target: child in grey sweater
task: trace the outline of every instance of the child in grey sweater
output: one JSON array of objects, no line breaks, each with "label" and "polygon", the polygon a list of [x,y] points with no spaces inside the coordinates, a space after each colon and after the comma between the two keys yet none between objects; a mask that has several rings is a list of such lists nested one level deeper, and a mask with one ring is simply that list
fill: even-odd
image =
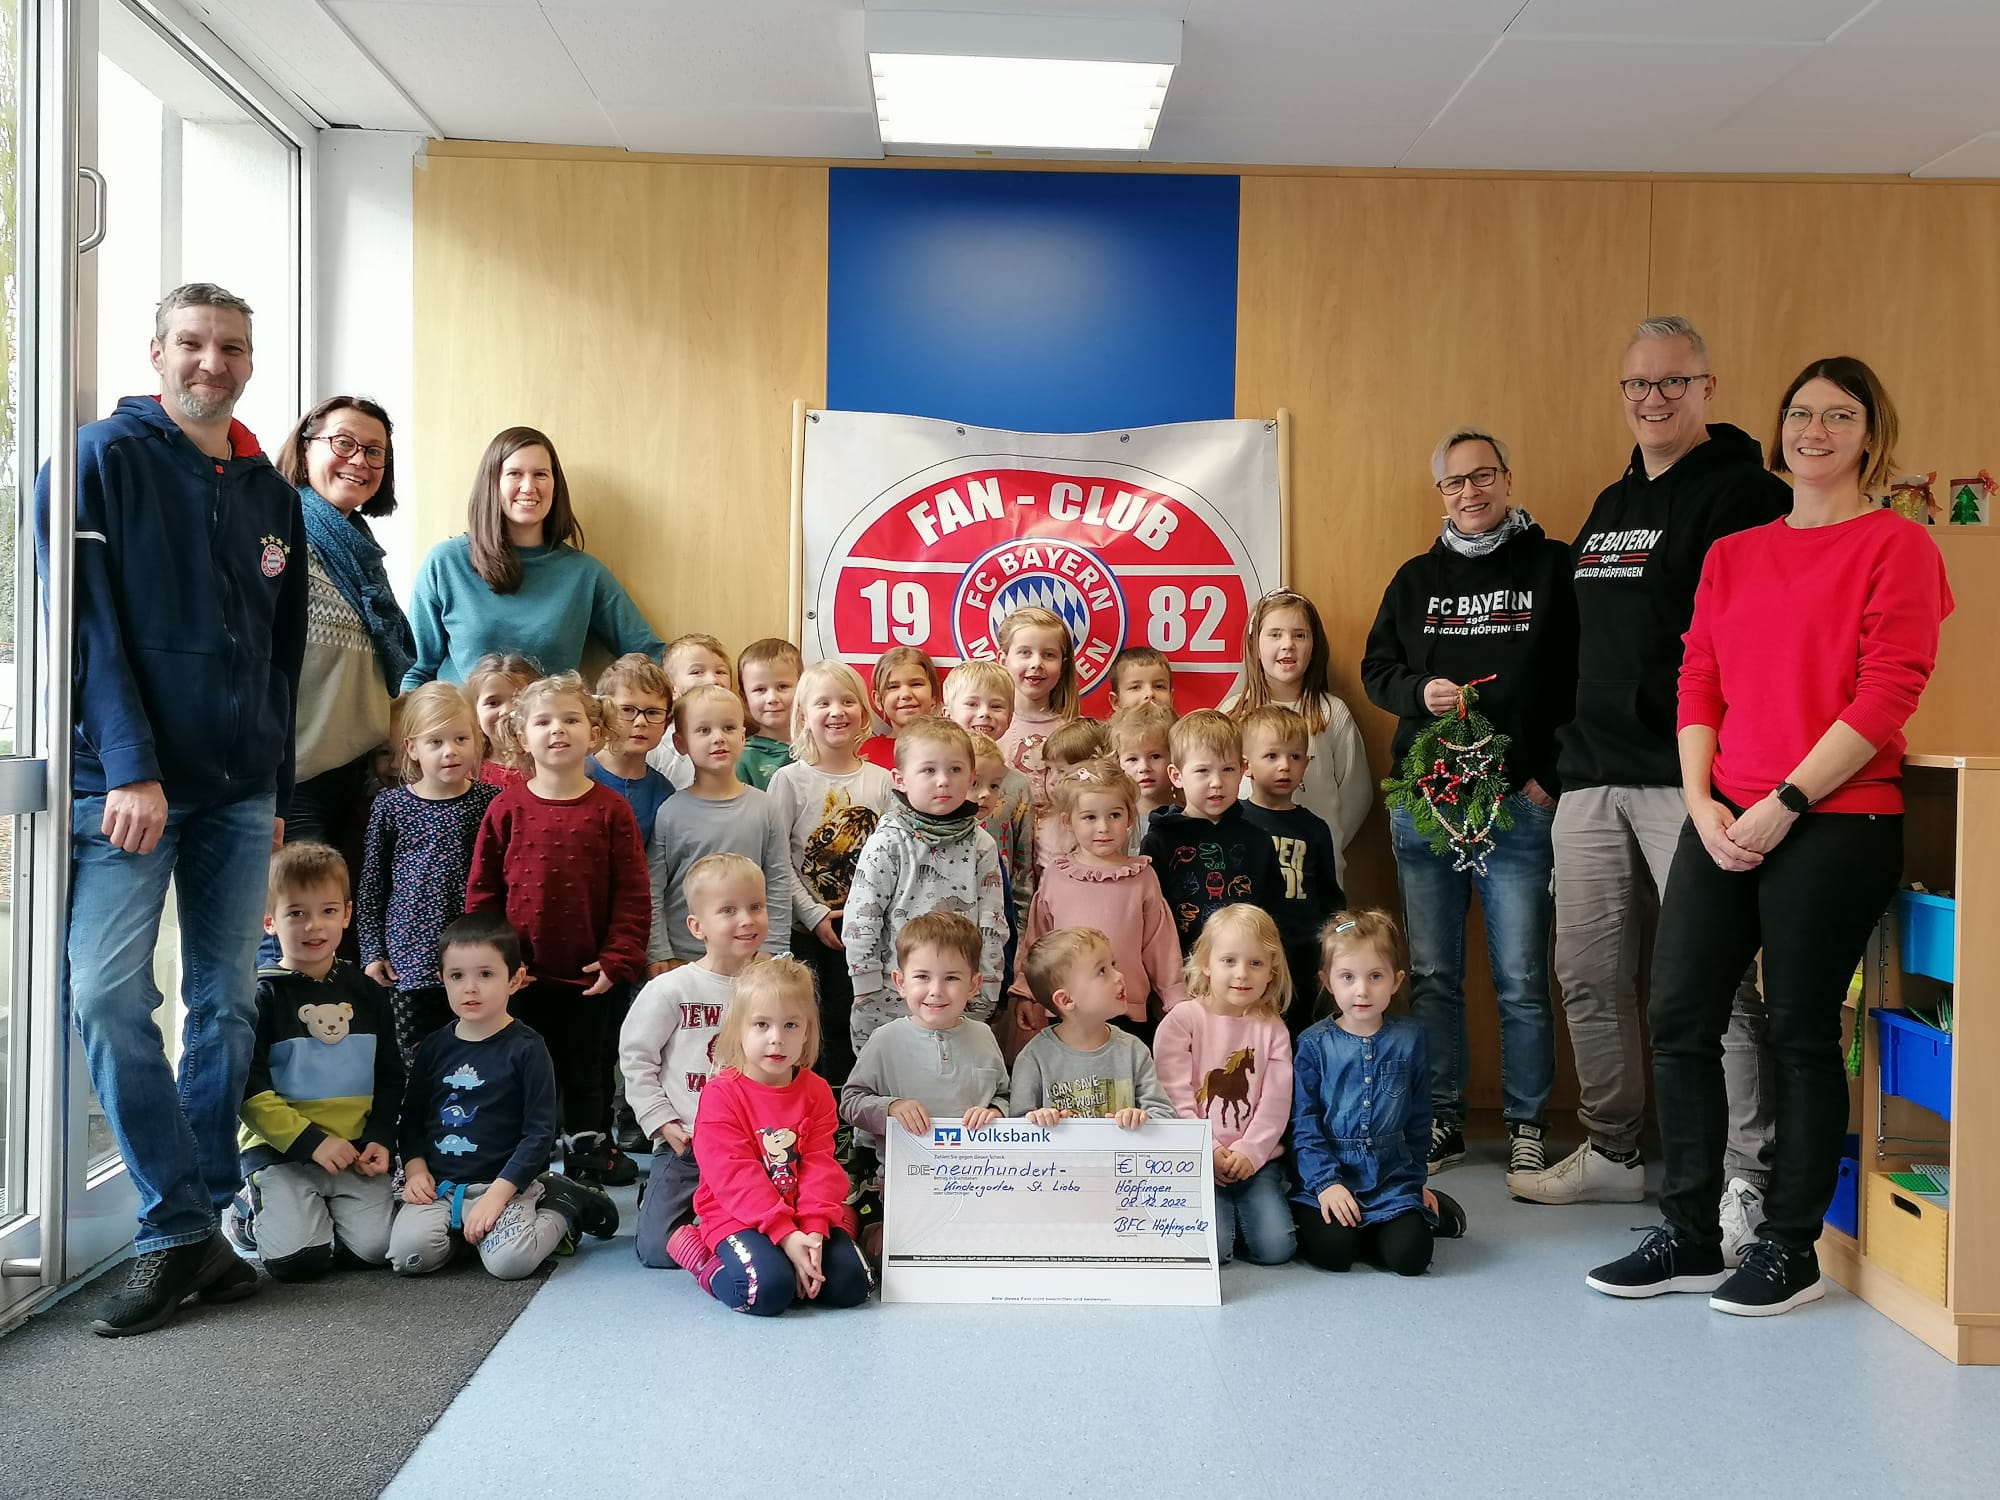
[{"label": "child in grey sweater", "polygon": [[1009,1090],[1010,1107],[1036,1125],[1053,1126],[1065,1117],[1112,1118],[1121,1128],[1138,1129],[1150,1119],[1174,1120],[1176,1111],[1158,1081],[1152,1054],[1137,1037],[1109,1023],[1125,1014],[1125,989],[1108,937],[1092,928],[1065,928],[1047,934],[1032,946],[1022,964],[1031,993],[1056,1019],[1056,1025],[1035,1035],[1016,1058]]}]

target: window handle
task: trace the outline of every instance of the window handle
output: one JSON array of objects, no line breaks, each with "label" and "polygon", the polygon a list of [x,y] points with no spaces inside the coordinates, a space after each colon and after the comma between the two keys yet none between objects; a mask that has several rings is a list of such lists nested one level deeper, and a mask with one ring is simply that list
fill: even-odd
[{"label": "window handle", "polygon": [[104,241],[107,225],[108,196],[106,180],[100,172],[90,166],[78,166],[78,174],[92,185],[94,205],[93,229],[79,242],[78,253],[87,253],[97,248]]}]

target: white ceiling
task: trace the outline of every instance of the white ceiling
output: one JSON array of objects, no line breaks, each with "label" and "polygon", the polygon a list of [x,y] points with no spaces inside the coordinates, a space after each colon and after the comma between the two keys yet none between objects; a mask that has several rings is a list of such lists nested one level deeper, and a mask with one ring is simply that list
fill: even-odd
[{"label": "white ceiling", "polygon": [[[1921,176],[2000,176],[2000,0],[1025,0],[893,0],[894,8],[1165,16],[1184,21],[1183,54],[1148,157],[1150,161],[1497,169],[1910,174]],[[189,0],[220,37],[327,123],[480,138],[693,154],[869,158],[881,156],[863,41],[864,0]]]}]

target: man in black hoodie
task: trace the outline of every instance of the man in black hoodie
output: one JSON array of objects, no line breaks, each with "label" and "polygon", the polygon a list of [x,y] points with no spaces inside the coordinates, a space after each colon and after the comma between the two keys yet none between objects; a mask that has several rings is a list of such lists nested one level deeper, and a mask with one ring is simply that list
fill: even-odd
[{"label": "man in black hoodie", "polygon": [[[1790,488],[1765,468],[1757,441],[1734,426],[1706,422],[1716,386],[1702,338],[1684,317],[1659,317],[1640,323],[1625,353],[1619,383],[1636,445],[1626,474],[1600,494],[1574,545],[1574,585],[1581,636],[1575,716],[1558,737],[1563,794],[1554,825],[1556,928],[1555,963],[1580,1079],[1579,1119],[1590,1137],[1574,1154],[1542,1173],[1509,1175],[1510,1193],[1538,1202],[1638,1201],[1645,1191],[1638,1146],[1647,1095],[1636,978],[1641,935],[1634,911],[1661,896],[1684,818],[1677,744],[1677,677],[1703,561],[1711,544],[1724,535],[1775,520],[1790,510]],[[1723,1212],[1727,1250],[1738,1258],[1756,1224],[1771,1146],[1772,1102],[1763,1038],[1763,1007],[1752,972],[1739,992],[1725,1052],[1730,1104],[1729,1185]]]}]

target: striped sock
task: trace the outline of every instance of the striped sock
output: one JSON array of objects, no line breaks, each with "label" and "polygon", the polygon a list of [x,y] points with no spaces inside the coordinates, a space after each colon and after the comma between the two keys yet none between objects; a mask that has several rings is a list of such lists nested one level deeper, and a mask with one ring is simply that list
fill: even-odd
[{"label": "striped sock", "polygon": [[666,1250],[670,1259],[684,1270],[698,1274],[713,1257],[702,1239],[697,1226],[691,1223],[682,1226],[667,1237]]}]

